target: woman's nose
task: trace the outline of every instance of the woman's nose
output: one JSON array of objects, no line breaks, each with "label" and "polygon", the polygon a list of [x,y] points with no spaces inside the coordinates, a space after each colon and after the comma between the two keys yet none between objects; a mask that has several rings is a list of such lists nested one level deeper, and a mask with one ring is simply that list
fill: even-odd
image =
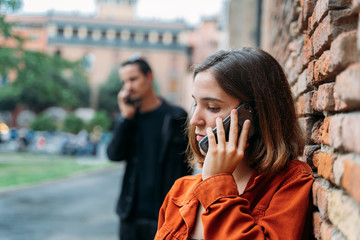
[{"label": "woman's nose", "polygon": [[205,122],[201,116],[198,111],[195,110],[191,118],[190,123],[193,126],[205,126]]}]

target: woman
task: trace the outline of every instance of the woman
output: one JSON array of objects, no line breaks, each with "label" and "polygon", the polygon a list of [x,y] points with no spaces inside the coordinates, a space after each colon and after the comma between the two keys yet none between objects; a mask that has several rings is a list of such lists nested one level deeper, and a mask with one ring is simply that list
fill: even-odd
[{"label": "woman", "polygon": [[[311,226],[310,215],[310,193],[313,180],[312,172],[308,165],[295,159],[303,153],[304,141],[297,121],[290,87],[279,63],[267,53],[259,49],[251,48],[243,48],[239,50],[220,51],[207,58],[202,64],[195,69],[193,91],[194,107],[190,123],[189,138],[192,155],[190,159],[192,165],[199,164],[202,168],[202,174],[184,177],[176,181],[165,199],[159,214],[158,230],[155,239],[214,239],[218,240],[241,239],[247,240],[262,239],[309,239]],[[253,121],[246,120],[239,135],[237,112],[235,108],[243,103],[247,103],[254,109]],[[229,138],[226,142],[222,121],[231,111],[231,118]],[[209,139],[207,154],[199,148],[199,141],[207,135]],[[251,124],[256,132],[251,138],[246,138]],[[217,141],[211,129],[217,127]]]}]

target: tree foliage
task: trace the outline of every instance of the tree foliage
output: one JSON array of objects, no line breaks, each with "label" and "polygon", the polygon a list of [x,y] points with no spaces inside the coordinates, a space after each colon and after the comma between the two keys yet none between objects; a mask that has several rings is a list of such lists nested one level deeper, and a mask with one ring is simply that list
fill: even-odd
[{"label": "tree foliage", "polygon": [[119,76],[118,70],[114,68],[110,73],[108,78],[105,83],[101,84],[99,90],[98,107],[100,110],[104,110],[111,114],[111,113],[119,111],[117,100],[117,96],[122,86],[122,82]]},{"label": "tree foliage", "polygon": [[21,0],[0,0],[0,34],[3,39],[13,39],[18,40],[18,44],[16,48],[0,47],[0,78],[9,76],[10,71],[15,71],[17,76],[14,82],[8,84],[0,88],[0,110],[13,110],[16,106],[16,104],[20,104],[34,111],[39,112],[51,106],[60,106],[71,110],[77,107],[89,107],[90,89],[87,79],[86,72],[80,61],[74,62],[68,61],[56,55],[52,56],[45,53],[23,49],[22,44],[26,40],[14,35],[12,31],[13,23],[9,23],[5,21],[5,15],[21,7]]},{"label": "tree foliage", "polygon": [[51,118],[44,114],[40,114],[31,122],[30,127],[32,130],[39,131],[55,131],[57,128],[55,123]]},{"label": "tree foliage", "polygon": [[19,59],[16,55],[22,47],[23,39],[12,32],[12,28],[14,25],[14,23],[10,23],[4,20],[6,15],[15,11],[21,7],[21,0],[0,0],[0,39],[4,40],[13,39],[17,41],[18,43],[17,47],[15,48],[0,47],[0,76],[7,76],[10,69],[15,69],[19,63]]},{"label": "tree foliage", "polygon": [[100,128],[104,131],[105,131],[109,130],[112,122],[110,118],[106,112],[104,111],[98,111],[100,112],[96,112],[95,116],[92,118],[88,124],[88,131],[91,132],[94,128],[96,126],[102,127]]},{"label": "tree foliage", "polygon": [[83,128],[84,130],[84,123],[82,119],[73,114],[68,114],[64,120],[63,127],[63,131],[75,134],[79,133]]},{"label": "tree foliage", "polygon": [[[86,79],[85,70],[81,67],[79,62],[70,62],[58,56],[51,56],[41,52],[24,50],[21,59],[20,66],[17,72],[17,77],[14,82],[2,87],[1,92],[5,91],[7,94],[0,94],[0,101],[12,102],[15,99],[19,103],[34,111],[39,112],[51,106],[59,106],[71,109],[78,107],[87,107],[89,103],[90,88]],[[0,110],[5,110],[4,107],[0,105]],[[13,105],[6,107],[10,109]]]}]

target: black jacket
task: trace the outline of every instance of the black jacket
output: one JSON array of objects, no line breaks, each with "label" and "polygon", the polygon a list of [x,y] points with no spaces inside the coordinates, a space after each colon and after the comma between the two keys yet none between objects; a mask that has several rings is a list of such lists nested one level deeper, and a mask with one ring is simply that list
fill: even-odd
[{"label": "black jacket", "polygon": [[[157,166],[159,169],[159,173],[156,177],[156,184],[158,184],[160,190],[156,194],[156,199],[157,211],[159,210],[166,195],[175,181],[177,179],[183,176],[191,173],[186,162],[185,150],[187,145],[187,137],[185,133],[187,114],[182,108],[168,104],[164,101],[167,110],[164,120],[162,131],[163,144],[161,146],[160,155]],[[116,211],[121,219],[126,219],[130,216],[134,201],[135,194],[136,178],[137,172],[141,171],[141,164],[138,164],[135,152],[134,141],[135,137],[130,137],[134,135],[136,126],[133,121],[120,117],[115,127],[113,137],[107,149],[107,154],[110,160],[115,161],[127,161],[125,174],[120,197],[118,201]]]}]

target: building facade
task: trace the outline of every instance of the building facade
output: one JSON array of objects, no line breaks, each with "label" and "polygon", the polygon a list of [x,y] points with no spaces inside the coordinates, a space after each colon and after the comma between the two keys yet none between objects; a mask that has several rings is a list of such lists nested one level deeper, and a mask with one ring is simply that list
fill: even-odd
[{"label": "building facade", "polygon": [[183,101],[181,92],[184,88],[184,80],[187,75],[190,57],[187,36],[189,29],[184,23],[146,22],[134,20],[134,9],[136,1],[126,0],[97,0],[99,8],[97,16],[88,17],[73,15],[58,15],[54,13],[49,13],[44,16],[7,16],[7,21],[20,23],[13,29],[28,39],[23,47],[27,49],[36,50],[52,54],[57,54],[69,60],[76,61],[82,59],[88,72],[88,77],[91,90],[91,106],[96,108],[99,85],[105,82],[113,69],[118,68],[119,64],[135,54],[139,54],[148,60],[152,67],[157,84],[161,95],[170,101],[179,104]]}]

